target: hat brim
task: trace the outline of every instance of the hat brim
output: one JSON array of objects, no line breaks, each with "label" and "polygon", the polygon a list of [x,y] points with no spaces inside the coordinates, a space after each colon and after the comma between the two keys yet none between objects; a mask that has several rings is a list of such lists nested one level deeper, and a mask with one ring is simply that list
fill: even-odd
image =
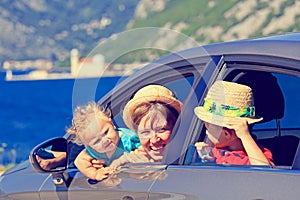
[{"label": "hat brim", "polygon": [[180,114],[182,106],[182,103],[178,100],[175,98],[170,98],[162,96],[144,96],[143,98],[131,99],[126,105],[123,112],[123,120],[127,127],[134,130],[134,127],[132,117],[131,117],[135,109],[139,106],[144,103],[156,102],[160,102],[168,105],[173,108]]},{"label": "hat brim", "polygon": [[241,120],[242,119],[246,119],[248,123],[249,124],[253,124],[262,121],[263,119],[262,117],[258,118],[242,117],[231,117],[216,115],[206,111],[203,107],[196,107],[194,110],[195,115],[200,119],[203,121],[223,127],[226,127],[227,124],[233,121]]}]

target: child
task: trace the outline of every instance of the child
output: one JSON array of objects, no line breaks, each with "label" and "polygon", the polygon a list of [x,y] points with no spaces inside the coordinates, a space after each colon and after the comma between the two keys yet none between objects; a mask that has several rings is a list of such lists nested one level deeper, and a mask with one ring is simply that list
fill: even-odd
[{"label": "child", "polygon": [[79,153],[74,162],[78,169],[88,178],[96,180],[101,180],[111,173],[111,169],[107,168],[103,169],[102,167],[108,166],[113,160],[121,156],[125,152],[129,152],[136,149],[140,146],[140,142],[135,132],[130,130],[131,129],[119,128],[115,129],[113,122],[112,124],[111,114],[105,110],[105,109],[94,102],[91,102],[75,109],[72,126],[67,132],[76,134],[76,141],[84,144],[86,148]]},{"label": "child", "polygon": [[[214,161],[218,164],[229,164],[274,165],[272,159],[272,153],[267,149],[256,144],[249,131],[249,125],[261,121],[262,119],[255,116],[255,109],[253,96],[251,88],[247,86],[231,82],[221,81],[216,81],[209,90],[204,102],[203,106],[196,107],[194,111],[197,117],[204,121],[205,126],[207,130],[208,143],[200,142],[196,143],[195,145],[199,153],[206,152],[206,155],[202,155],[204,160]],[[211,149],[211,152],[207,151],[207,149]]]}]

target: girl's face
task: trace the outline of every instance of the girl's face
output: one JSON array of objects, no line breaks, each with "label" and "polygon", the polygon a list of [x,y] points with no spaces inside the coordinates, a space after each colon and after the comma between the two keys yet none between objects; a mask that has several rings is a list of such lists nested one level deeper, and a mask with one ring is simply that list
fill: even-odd
[{"label": "girl's face", "polygon": [[118,144],[119,136],[118,136],[114,126],[112,123],[111,119],[105,116],[101,116],[99,117],[95,117],[87,128],[85,132],[85,133],[82,134],[81,139],[85,146],[88,146],[97,151],[100,153],[108,152],[113,151],[115,150]]},{"label": "girl's face", "polygon": [[146,152],[156,161],[161,161],[162,158],[164,154],[165,148],[169,141],[170,136],[174,125],[174,122],[167,122],[167,118],[163,113],[159,112],[156,113],[158,114],[153,115],[149,115],[149,113],[143,117],[142,117],[138,126],[137,132],[141,143]]}]

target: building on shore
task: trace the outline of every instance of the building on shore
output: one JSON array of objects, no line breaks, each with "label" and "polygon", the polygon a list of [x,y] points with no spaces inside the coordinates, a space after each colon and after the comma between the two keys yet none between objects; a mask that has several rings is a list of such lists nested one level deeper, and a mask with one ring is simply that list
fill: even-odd
[{"label": "building on shore", "polygon": [[[97,54],[91,57],[80,58],[80,52],[76,49],[72,49],[70,52],[70,66],[67,71],[53,70],[53,63],[49,60],[40,59],[36,60],[14,61],[14,60],[5,61],[3,65],[3,69],[6,70],[6,75],[5,79],[9,81],[18,80],[34,80],[57,79],[64,79],[85,78],[89,78],[105,76],[125,76],[129,75],[134,71],[139,68],[147,64],[145,63],[117,64],[113,64],[105,63],[105,58],[102,54]],[[27,73],[17,75],[12,72],[16,71],[20,71],[21,70],[27,71]]]},{"label": "building on shore", "polygon": [[80,58],[79,51],[76,49],[72,49],[70,53],[70,59],[71,67],[70,65],[71,71],[71,75],[74,77],[87,77],[100,76],[104,74],[105,72],[105,59],[103,55],[99,54],[97,54],[92,57]]}]

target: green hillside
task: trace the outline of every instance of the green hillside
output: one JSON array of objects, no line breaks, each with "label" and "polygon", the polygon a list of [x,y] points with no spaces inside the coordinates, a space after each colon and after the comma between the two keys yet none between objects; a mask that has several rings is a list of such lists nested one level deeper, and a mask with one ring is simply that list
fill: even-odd
[{"label": "green hillside", "polygon": [[[282,1],[277,0],[275,1],[243,0],[245,1],[231,0],[224,1],[218,0],[188,0],[184,1],[178,0],[159,0],[155,1],[147,0],[141,0],[136,6],[134,18],[127,25],[127,31],[136,30],[125,38],[119,37],[114,41],[109,41],[105,44],[97,48],[96,52],[113,52],[114,43],[117,43],[118,49],[125,50],[122,54],[118,53],[118,55],[123,57],[116,60],[114,55],[114,62],[141,61],[150,61],[163,55],[179,50],[199,45],[225,41],[254,38],[264,36],[289,32],[300,31],[300,2],[290,0]],[[146,27],[154,27],[150,30],[143,31],[140,29],[146,29]],[[163,34],[154,28],[162,29]],[[187,46],[187,40],[192,41]],[[177,36],[174,32],[178,32]]]},{"label": "green hillside", "polygon": [[278,1],[264,1],[258,0],[254,1],[246,0],[242,1],[234,0],[229,0],[225,1],[219,0],[189,0],[185,1],[175,0],[165,1],[165,6],[163,10],[158,12],[154,12],[148,9],[148,13],[146,18],[136,17],[129,28],[133,28],[149,26],[162,27],[167,26],[171,28],[176,28],[180,23],[183,24],[179,31],[189,36],[194,37],[198,42],[207,43],[240,39],[244,39],[275,34],[300,30],[300,3],[294,0]]},{"label": "green hillside", "polygon": [[0,2],[0,26],[4,27],[0,36],[0,63],[6,60],[18,60],[44,58],[49,59],[57,58],[60,63],[68,63],[70,49],[77,48],[83,56],[93,55],[99,53],[104,55],[107,62],[117,62],[121,63],[132,62],[148,62],[168,53],[199,45],[225,41],[238,40],[289,32],[295,32],[300,30],[300,2],[295,0],[229,0],[225,1],[219,0],[127,0],[101,1],[91,1],[87,0],[77,1],[73,0],[65,1],[22,1],[14,0]]}]

